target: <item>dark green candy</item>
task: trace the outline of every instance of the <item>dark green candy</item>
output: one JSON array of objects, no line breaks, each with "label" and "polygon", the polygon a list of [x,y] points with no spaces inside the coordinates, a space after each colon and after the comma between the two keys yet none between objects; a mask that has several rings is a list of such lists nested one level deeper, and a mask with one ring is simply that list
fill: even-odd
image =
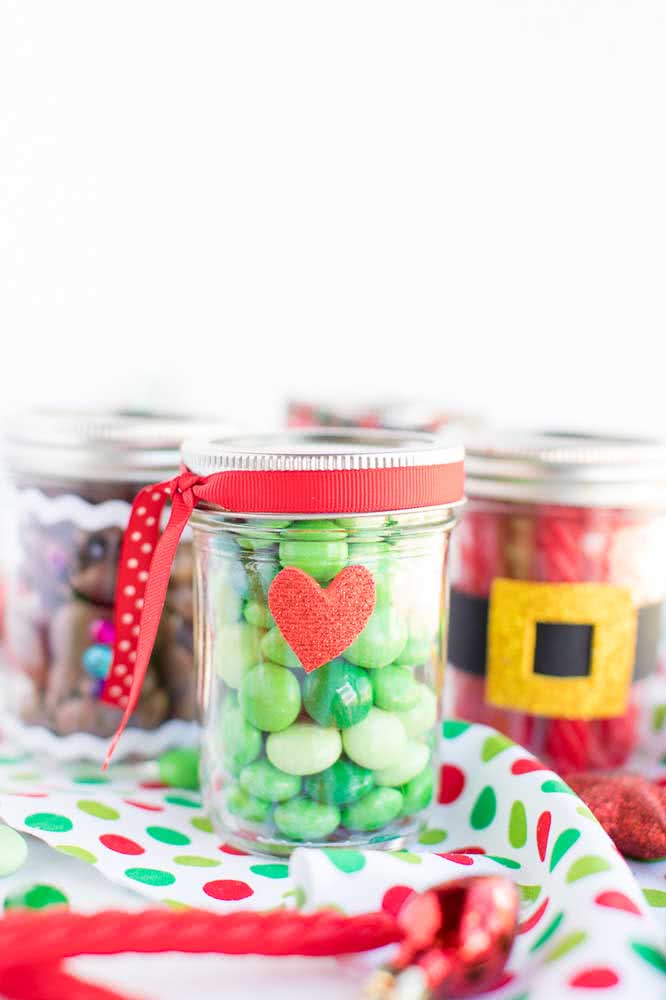
[{"label": "dark green candy", "polygon": [[192,790],[197,790],[199,786],[199,752],[195,749],[182,748],[169,750],[160,756],[158,764],[160,781],[165,785]]},{"label": "dark green candy", "polygon": [[364,797],[344,809],[342,816],[342,824],[350,830],[365,831],[373,831],[384,827],[398,817],[403,807],[403,797],[398,789],[384,787],[373,789]]},{"label": "dark green candy", "polygon": [[346,759],[341,759],[324,771],[306,778],[304,790],[310,798],[323,803],[338,805],[345,805],[355,802],[369,792],[374,782],[372,772]]},{"label": "dark green candy", "polygon": [[303,698],[306,709],[311,717],[322,726],[334,726],[341,729],[347,728],[363,720],[372,706],[372,686],[366,671],[341,659],[336,659],[307,675],[304,683]]},{"label": "dark green candy", "polygon": [[435,778],[433,766],[429,765],[400,789],[404,798],[402,814],[406,816],[411,815],[424,809],[432,802],[434,794],[434,784]]}]

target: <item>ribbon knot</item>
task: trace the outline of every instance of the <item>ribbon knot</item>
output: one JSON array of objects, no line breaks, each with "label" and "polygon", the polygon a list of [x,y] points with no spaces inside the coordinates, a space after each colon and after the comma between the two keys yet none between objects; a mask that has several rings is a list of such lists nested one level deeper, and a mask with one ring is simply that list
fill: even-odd
[{"label": "ribbon knot", "polygon": [[204,481],[201,477],[193,473],[187,472],[183,472],[176,478],[174,489],[182,498],[185,505],[192,511],[196,505],[197,499],[194,491],[194,487],[203,483]]}]

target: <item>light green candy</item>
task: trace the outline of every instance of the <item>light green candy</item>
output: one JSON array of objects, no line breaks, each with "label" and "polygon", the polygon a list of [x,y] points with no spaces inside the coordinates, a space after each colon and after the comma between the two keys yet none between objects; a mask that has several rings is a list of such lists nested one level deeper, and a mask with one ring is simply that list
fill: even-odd
[{"label": "light green candy", "polygon": [[352,532],[357,532],[362,536],[358,541],[371,541],[370,537],[364,534],[366,531],[371,533],[386,527],[388,523],[388,518],[384,515],[366,515],[362,516],[352,516],[335,519],[335,524],[347,531]]},{"label": "light green candy", "polygon": [[275,623],[272,614],[267,606],[255,600],[251,600],[246,602],[243,608],[243,616],[248,623],[263,629],[269,629],[274,627]]},{"label": "light green candy", "polygon": [[274,821],[279,831],[286,837],[292,840],[303,841],[321,841],[328,837],[340,823],[340,810],[334,805],[318,803],[299,796],[277,807],[274,812]]},{"label": "light green candy", "polygon": [[174,748],[162,754],[158,761],[159,778],[161,782],[169,786],[195,790],[199,789],[199,750],[192,748]]},{"label": "light green candy", "polygon": [[224,706],[220,724],[220,732],[224,762],[231,772],[235,774],[258,757],[261,751],[262,745],[261,733],[245,719],[235,698],[230,698]]},{"label": "light green candy", "polygon": [[240,706],[247,720],[259,729],[270,732],[278,732],[287,728],[298,716],[301,705],[301,693],[299,683],[288,668],[268,663],[262,663],[248,671],[242,679],[240,690]]},{"label": "light green candy", "polygon": [[407,743],[407,738],[405,730],[397,715],[373,707],[365,718],[359,723],[343,731],[342,740],[345,751],[348,757],[360,766],[374,771],[390,767],[398,762],[405,750]]},{"label": "light green candy", "polygon": [[403,795],[395,788],[376,788],[358,801],[346,807],[342,814],[342,824],[350,830],[365,831],[372,831],[382,828],[398,817],[403,807]]},{"label": "light green candy", "polygon": [[332,521],[321,520],[313,521],[301,521],[293,528],[286,531],[284,539],[279,546],[279,558],[282,566],[295,566],[321,582],[329,582],[347,565],[348,546],[345,540],[345,532]]},{"label": "light green candy", "polygon": [[224,573],[214,580],[212,587],[212,605],[214,619],[218,627],[226,624],[239,622],[241,617],[244,595],[234,583],[233,579],[228,574]]},{"label": "light green candy", "polygon": [[434,794],[435,776],[433,766],[429,766],[400,789],[404,797],[402,814],[408,816],[425,809],[432,802]]},{"label": "light green candy", "polygon": [[399,786],[407,783],[424,769],[430,757],[430,750],[428,746],[422,743],[408,742],[400,759],[394,765],[374,771],[375,784],[379,786]]},{"label": "light green candy", "polygon": [[240,783],[242,787],[248,794],[267,801],[283,801],[298,795],[301,788],[301,778],[288,774],[276,768],[268,760],[260,759],[244,768],[240,775]]},{"label": "light green candy", "polygon": [[372,575],[375,583],[376,605],[384,604],[390,601],[397,574],[394,560],[391,557],[390,547],[386,543],[366,541],[349,545],[349,554],[348,559],[349,565],[361,565],[368,569]]},{"label": "light green candy", "polygon": [[374,702],[377,707],[388,711],[403,710],[413,706],[419,699],[419,689],[411,671],[402,666],[390,665],[380,670],[373,671],[370,675],[373,690]]},{"label": "light green candy", "polygon": [[289,520],[273,519],[266,519],[255,523],[250,530],[244,531],[242,535],[238,535],[237,539],[239,547],[247,551],[258,550],[269,547],[280,539],[279,531],[285,528],[291,523]]},{"label": "light green candy", "polygon": [[264,658],[286,667],[295,668],[300,668],[301,664],[296,655],[283,637],[277,626],[265,634],[261,642],[261,652]]},{"label": "light green candy", "polygon": [[281,732],[271,733],[266,742],[266,752],[269,760],[276,767],[290,775],[306,775],[318,773],[331,766],[338,758],[342,750],[342,743],[339,732],[333,728],[324,728],[308,722],[297,722]]},{"label": "light green candy", "polygon": [[239,785],[233,785],[228,789],[226,800],[227,809],[233,814],[239,816],[247,821],[260,823],[265,822],[270,813],[271,803],[255,797],[249,794]]},{"label": "light green candy", "polygon": [[256,665],[260,658],[260,647],[263,631],[255,626],[244,622],[232,624],[226,624],[218,627],[215,633],[215,642],[214,659],[216,672],[225,682],[228,686],[236,689],[240,687],[242,679],[246,671]]},{"label": "light green candy", "polygon": [[343,653],[344,659],[356,665],[371,669],[381,668],[393,662],[401,652],[407,640],[407,627],[403,616],[394,605],[381,605],[376,608],[364,629],[354,641]]},{"label": "light green candy", "polygon": [[426,635],[410,634],[406,644],[396,659],[396,664],[412,665],[428,663],[431,659],[434,642],[433,638]]},{"label": "light green candy", "polygon": [[413,706],[405,710],[395,712],[396,717],[400,720],[408,736],[412,739],[418,739],[434,727],[437,719],[437,699],[432,690],[425,683],[415,682],[418,689],[418,699]]},{"label": "light green candy", "polygon": [[19,870],[27,860],[28,848],[25,840],[17,831],[6,825],[0,823],[0,876],[7,876]]}]

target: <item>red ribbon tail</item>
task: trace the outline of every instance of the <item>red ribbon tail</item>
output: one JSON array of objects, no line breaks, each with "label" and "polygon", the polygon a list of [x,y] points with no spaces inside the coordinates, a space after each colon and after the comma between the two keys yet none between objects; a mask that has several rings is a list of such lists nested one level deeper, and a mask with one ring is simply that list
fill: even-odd
[{"label": "red ribbon tail", "polygon": [[[196,501],[191,489],[182,490],[177,479],[141,492],[136,498],[123,545],[121,560],[122,571],[118,579],[116,609],[116,636],[112,666],[102,697],[106,701],[124,708],[123,715],[109,748],[102,769],[106,770],[120,738],[137,704],[157,633],[168,587],[171,568],[178,544]],[[160,513],[171,493],[171,511],[168,523],[153,549],[149,541],[151,556],[145,572],[145,589],[126,582],[129,578],[124,571],[130,556],[132,535],[138,532],[136,515],[145,518],[145,505],[142,500],[146,493],[150,494]],[[131,590],[131,598],[141,610],[137,625],[132,623],[137,619],[131,612],[123,611],[122,595]],[[124,646],[129,646],[128,628],[138,639],[129,656]],[[154,507],[157,526],[159,532],[159,515]],[[131,668],[127,666],[127,660],[133,658],[134,662]],[[124,682],[126,691],[119,696]],[[136,593],[142,594],[137,604]],[[127,679],[132,682],[127,692]],[[159,492],[164,498],[156,498]]]}]

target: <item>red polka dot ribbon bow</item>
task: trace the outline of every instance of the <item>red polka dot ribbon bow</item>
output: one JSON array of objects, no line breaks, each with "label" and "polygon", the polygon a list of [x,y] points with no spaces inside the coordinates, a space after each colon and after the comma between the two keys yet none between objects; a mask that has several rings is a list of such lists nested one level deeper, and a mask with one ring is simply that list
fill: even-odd
[{"label": "red polka dot ribbon bow", "polygon": [[[297,471],[229,470],[203,477],[185,470],[173,479],[143,488],[135,499],[123,539],[116,590],[114,655],[102,693],[102,700],[123,710],[123,715],[107,755],[106,766],[137,703],[157,633],[175,553],[183,531],[194,508],[201,502],[234,512],[253,514],[358,514],[444,505],[461,500],[463,493],[463,461],[443,465],[373,469]],[[160,533],[163,511],[168,501],[172,505],[167,527]]]}]

